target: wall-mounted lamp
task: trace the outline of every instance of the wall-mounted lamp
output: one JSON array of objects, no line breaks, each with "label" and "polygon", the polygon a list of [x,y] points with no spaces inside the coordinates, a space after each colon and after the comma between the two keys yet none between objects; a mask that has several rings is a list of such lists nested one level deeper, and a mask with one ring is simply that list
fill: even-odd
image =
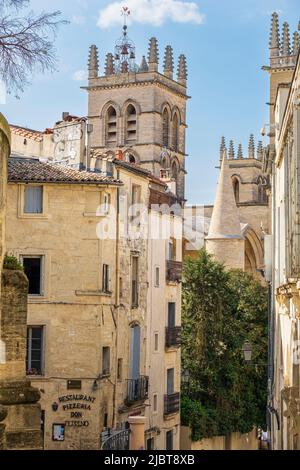
[{"label": "wall-mounted lamp", "polygon": [[98,384],[97,380],[94,380],[92,388],[93,391],[97,391],[98,389]]}]

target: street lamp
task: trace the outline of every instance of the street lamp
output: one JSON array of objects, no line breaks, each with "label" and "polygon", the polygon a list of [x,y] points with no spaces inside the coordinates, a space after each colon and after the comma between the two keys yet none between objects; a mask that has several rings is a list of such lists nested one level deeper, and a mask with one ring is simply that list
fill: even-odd
[{"label": "street lamp", "polygon": [[252,359],[252,346],[251,342],[247,340],[244,344],[242,348],[242,350],[244,354],[244,358],[247,363],[250,363]]},{"label": "street lamp", "polygon": [[188,370],[184,370],[182,374],[182,382],[185,384],[189,383],[190,374]]}]

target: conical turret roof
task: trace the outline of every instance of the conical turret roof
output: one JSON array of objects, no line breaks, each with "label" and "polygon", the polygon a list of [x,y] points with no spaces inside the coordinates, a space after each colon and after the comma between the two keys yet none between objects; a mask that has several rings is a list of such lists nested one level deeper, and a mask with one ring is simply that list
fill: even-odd
[{"label": "conical turret roof", "polygon": [[207,239],[243,239],[238,210],[235,199],[232,181],[229,169],[229,163],[227,159],[223,158],[219,180],[217,188],[217,192],[209,232]]}]

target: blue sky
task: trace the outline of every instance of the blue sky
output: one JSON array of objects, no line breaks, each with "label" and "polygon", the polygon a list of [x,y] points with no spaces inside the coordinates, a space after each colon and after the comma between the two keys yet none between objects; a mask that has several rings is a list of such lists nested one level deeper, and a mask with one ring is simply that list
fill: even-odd
[{"label": "blue sky", "polygon": [[[127,0],[132,9],[133,22],[128,33],[136,45],[138,57],[147,53],[149,38],[154,35],[159,39],[161,64],[165,45],[172,44],[176,54],[185,53],[188,61],[189,79],[189,93],[192,97],[188,105],[187,158],[187,197],[189,203],[213,203],[218,172],[214,167],[218,164],[220,139],[224,133],[228,141],[233,138],[236,143],[242,142],[244,149],[248,146],[249,133],[254,133],[257,141],[260,137],[259,131],[264,123],[268,123],[268,76],[260,67],[268,64],[268,44],[271,14],[275,9],[280,13],[281,23],[288,20],[292,31],[296,30],[300,16],[299,0]],[[9,96],[6,105],[1,105],[0,110],[11,123],[41,130],[54,124],[65,110],[76,115],[87,115],[87,95],[79,88],[86,83],[79,80],[86,69],[89,45],[94,43],[98,45],[100,52],[100,64],[103,70],[105,54],[113,49],[115,41],[120,35],[119,14],[119,6],[110,4],[127,4],[116,0],[31,0],[32,8],[37,11],[59,9],[70,23],[59,30],[56,46],[59,59],[58,72],[44,76],[38,75],[33,77],[31,86],[26,89],[19,100]],[[152,9],[149,15],[148,1],[152,2]]]}]

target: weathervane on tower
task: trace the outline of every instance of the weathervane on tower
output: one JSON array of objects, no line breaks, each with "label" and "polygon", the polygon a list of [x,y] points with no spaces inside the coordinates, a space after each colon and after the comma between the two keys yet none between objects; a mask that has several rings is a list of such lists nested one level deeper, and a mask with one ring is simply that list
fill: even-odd
[{"label": "weathervane on tower", "polygon": [[115,48],[115,69],[116,73],[122,73],[135,72],[137,68],[135,62],[135,46],[133,42],[128,38],[127,33],[128,28],[127,23],[127,18],[132,14],[127,6],[123,6],[121,11],[121,15],[123,16],[124,20],[123,31],[123,35],[117,42]]}]

